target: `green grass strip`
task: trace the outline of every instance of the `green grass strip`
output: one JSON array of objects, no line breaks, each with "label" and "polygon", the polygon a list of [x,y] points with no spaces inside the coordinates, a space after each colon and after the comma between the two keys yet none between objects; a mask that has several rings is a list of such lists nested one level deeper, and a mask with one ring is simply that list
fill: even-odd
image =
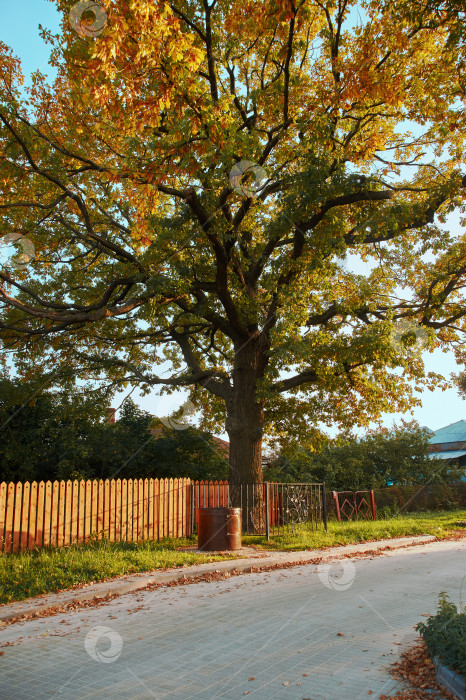
[{"label": "green grass strip", "polygon": [[[0,554],[0,603],[18,601],[45,593],[57,591],[128,574],[158,570],[237,558],[236,554],[199,554],[187,551],[177,551],[182,546],[195,546],[197,540],[195,536],[188,538],[157,541],[129,542],[110,542],[106,540],[97,540],[84,545],[75,545],[63,548],[44,548],[13,554]],[[264,536],[243,536],[243,544],[271,550],[284,551],[312,549],[413,535],[428,534],[442,538],[462,529],[457,523],[466,521],[466,510],[413,514],[374,521],[342,522],[330,521],[326,533],[320,525],[318,531],[303,527],[287,528],[285,534],[271,538],[268,543]]]}]

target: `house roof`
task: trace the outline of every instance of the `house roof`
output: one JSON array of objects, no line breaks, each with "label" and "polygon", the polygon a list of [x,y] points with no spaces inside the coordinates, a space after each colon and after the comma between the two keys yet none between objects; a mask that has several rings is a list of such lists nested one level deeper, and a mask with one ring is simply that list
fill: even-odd
[{"label": "house roof", "polygon": [[[217,446],[222,453],[228,458],[229,453],[229,449],[230,445],[229,442],[215,436],[213,436],[213,441]],[[156,427],[149,428],[149,432],[153,435],[154,439],[158,439],[163,433],[165,429],[164,427]]]},{"label": "house roof", "polygon": [[229,454],[230,444],[229,442],[215,436],[213,436],[213,440],[218,446],[226,455],[228,457]]},{"label": "house roof", "polygon": [[458,442],[466,441],[466,420],[461,420],[451,424],[437,430],[433,434],[429,439],[429,443],[432,444]]}]

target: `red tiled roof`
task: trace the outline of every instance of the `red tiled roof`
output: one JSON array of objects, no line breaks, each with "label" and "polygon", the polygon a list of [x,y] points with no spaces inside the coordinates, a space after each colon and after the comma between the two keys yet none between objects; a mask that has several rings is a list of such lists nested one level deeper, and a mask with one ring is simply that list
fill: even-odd
[{"label": "red tiled roof", "polygon": [[[229,455],[229,442],[215,436],[213,436],[213,440],[217,445],[222,452],[227,456]],[[149,429],[149,431],[154,437],[156,440],[164,431],[166,427],[154,427]]]},{"label": "red tiled roof", "polygon": [[213,440],[226,455],[229,455],[229,446],[230,448],[229,442],[215,436],[213,436]]}]

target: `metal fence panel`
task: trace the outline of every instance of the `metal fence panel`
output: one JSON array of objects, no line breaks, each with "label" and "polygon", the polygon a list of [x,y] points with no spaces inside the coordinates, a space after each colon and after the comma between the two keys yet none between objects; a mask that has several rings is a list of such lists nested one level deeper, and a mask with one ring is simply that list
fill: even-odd
[{"label": "metal fence panel", "polygon": [[315,529],[322,523],[326,528],[325,485],[321,483],[265,483],[230,485],[229,505],[233,507],[240,507],[242,512],[242,528],[243,534],[264,534],[268,537],[283,534],[288,530],[294,531],[298,528],[305,527]]}]

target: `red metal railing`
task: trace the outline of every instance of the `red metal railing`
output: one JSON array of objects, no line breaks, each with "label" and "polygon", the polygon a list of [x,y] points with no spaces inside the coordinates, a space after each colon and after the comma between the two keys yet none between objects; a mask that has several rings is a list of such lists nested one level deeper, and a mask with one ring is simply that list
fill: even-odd
[{"label": "red metal railing", "polygon": [[361,519],[366,520],[370,519],[377,520],[374,492],[374,490],[368,491],[343,491],[341,492],[333,491],[337,520],[341,522],[343,516],[348,520],[357,520]]}]

